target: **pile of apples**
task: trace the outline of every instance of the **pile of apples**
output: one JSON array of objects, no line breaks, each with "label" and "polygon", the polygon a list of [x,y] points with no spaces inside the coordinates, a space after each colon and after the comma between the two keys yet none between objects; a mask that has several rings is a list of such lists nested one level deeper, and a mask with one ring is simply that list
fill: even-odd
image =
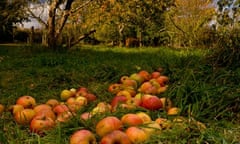
[{"label": "pile of apples", "polygon": [[[121,77],[117,83],[110,84],[107,90],[113,95],[112,99],[98,102],[96,106],[89,111],[86,111],[80,114],[80,119],[86,121],[96,118],[93,116],[98,114],[105,116],[94,123],[95,130],[94,132],[87,129],[81,129],[74,132],[69,139],[70,144],[94,144],[98,143],[103,144],[112,144],[116,143],[123,144],[129,144],[142,143],[150,138],[151,135],[155,134],[159,134],[162,130],[170,128],[172,125],[172,121],[165,118],[159,117],[153,120],[146,111],[160,111],[165,113],[170,116],[178,116],[180,112],[179,108],[174,106],[170,99],[161,95],[168,89],[169,78],[162,74],[162,69],[151,72],[144,70],[132,74],[128,76],[126,75]],[[97,96],[84,87],[78,87],[80,88],[63,89],[60,94],[60,101],[56,99],[50,99],[43,103],[37,104],[36,100],[31,96],[22,96],[17,99],[15,104],[8,108],[17,124],[22,125],[29,126],[30,132],[39,134],[40,135],[44,135],[46,131],[53,129],[57,123],[63,123],[67,122],[72,118],[79,115],[79,110],[91,103],[97,100]],[[138,109],[138,112],[134,113],[127,112],[120,117],[113,116],[120,109],[129,109],[125,111],[132,109]],[[4,108],[1,104],[0,106],[0,115]],[[184,120],[177,118],[174,121],[182,122]],[[145,109],[144,112],[140,110]],[[106,116],[103,115],[107,112]]]}]

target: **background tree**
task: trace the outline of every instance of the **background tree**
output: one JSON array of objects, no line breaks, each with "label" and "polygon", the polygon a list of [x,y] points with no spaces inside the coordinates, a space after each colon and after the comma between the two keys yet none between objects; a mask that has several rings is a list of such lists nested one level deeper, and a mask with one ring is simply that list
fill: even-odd
[{"label": "background tree", "polygon": [[168,20],[167,18],[168,21],[166,26],[169,32],[170,38],[171,36],[172,45],[174,45],[178,47],[185,46],[189,47],[199,45],[201,42],[199,38],[200,36],[204,34],[202,33],[204,28],[209,27],[209,25],[215,12],[215,8],[213,5],[213,1],[211,0],[176,0],[175,3],[175,7],[172,7],[168,14],[167,13]]},{"label": "background tree", "polygon": [[0,42],[12,42],[13,40],[13,29],[16,23],[21,23],[24,21],[28,20],[28,17],[26,13],[25,8],[26,3],[23,1],[18,1],[12,0],[14,1],[5,0],[1,0],[0,3],[0,34],[1,32],[0,38]]}]

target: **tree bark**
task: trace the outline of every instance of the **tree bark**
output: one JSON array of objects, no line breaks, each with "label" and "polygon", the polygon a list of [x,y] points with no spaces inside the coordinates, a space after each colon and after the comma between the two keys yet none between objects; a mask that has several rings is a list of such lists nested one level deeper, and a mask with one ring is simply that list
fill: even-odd
[{"label": "tree bark", "polygon": [[70,45],[68,47],[70,48],[77,44],[82,40],[86,38],[92,34],[96,32],[95,28],[94,30],[92,30],[85,34],[79,37],[78,38],[78,39],[70,43]]}]

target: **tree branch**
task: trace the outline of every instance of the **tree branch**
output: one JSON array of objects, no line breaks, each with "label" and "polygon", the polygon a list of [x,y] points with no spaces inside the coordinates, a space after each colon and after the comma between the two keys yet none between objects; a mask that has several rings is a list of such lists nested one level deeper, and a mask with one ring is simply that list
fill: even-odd
[{"label": "tree branch", "polygon": [[30,13],[31,17],[37,20],[38,22],[46,27],[48,27],[47,23],[42,19],[40,18],[42,17],[38,16],[32,12],[32,10],[28,7],[27,6],[27,11]]},{"label": "tree branch", "polygon": [[75,41],[71,42],[69,46],[70,48],[75,45],[77,44],[82,40],[86,38],[92,34],[96,32],[96,30],[94,29],[85,34],[81,36]]}]

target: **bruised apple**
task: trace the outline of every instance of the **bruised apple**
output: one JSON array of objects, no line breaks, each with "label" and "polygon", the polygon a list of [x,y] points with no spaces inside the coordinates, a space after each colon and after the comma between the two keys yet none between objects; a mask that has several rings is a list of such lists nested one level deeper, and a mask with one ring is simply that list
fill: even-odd
[{"label": "bruised apple", "polygon": [[36,116],[31,120],[30,127],[30,131],[36,133],[40,134],[44,134],[45,131],[52,129],[55,125],[55,124],[54,120],[49,117],[48,117],[43,114],[41,114]]},{"label": "bruised apple", "polygon": [[80,130],[79,130],[73,133],[70,137],[70,144],[96,144],[96,140],[95,136],[91,131],[84,129]]},{"label": "bruised apple", "polygon": [[9,107],[9,111],[14,115],[18,112],[23,110],[24,109],[23,105],[18,104],[14,104],[16,105],[13,105]]},{"label": "bruised apple", "polygon": [[102,137],[107,134],[115,130],[118,130],[122,128],[123,126],[121,120],[120,121],[117,117],[113,116],[110,116],[106,117],[99,121],[96,126],[96,133],[101,137]]},{"label": "bruised apple", "polygon": [[0,104],[0,116],[2,114],[5,108],[4,105]]},{"label": "bruised apple", "polygon": [[67,105],[63,104],[60,104],[56,105],[53,109],[53,111],[58,115],[65,112],[69,112],[70,111]]},{"label": "bruised apple", "polygon": [[52,108],[59,104],[59,101],[55,99],[51,99],[47,100],[46,104],[52,107]]},{"label": "bruised apple", "polygon": [[22,96],[18,98],[16,102],[16,104],[22,105],[24,108],[33,108],[36,104],[36,100],[31,96]]},{"label": "bruised apple", "polygon": [[124,131],[117,130],[115,130],[107,134],[103,137],[102,138],[100,141],[100,144],[132,144],[129,138],[126,133],[122,132]]}]

